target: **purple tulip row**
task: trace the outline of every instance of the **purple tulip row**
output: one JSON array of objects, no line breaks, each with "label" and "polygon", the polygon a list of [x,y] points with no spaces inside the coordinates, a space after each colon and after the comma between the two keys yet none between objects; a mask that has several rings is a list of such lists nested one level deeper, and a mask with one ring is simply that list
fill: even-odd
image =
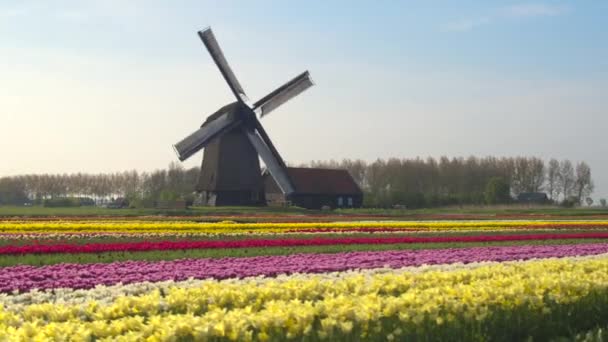
[{"label": "purple tulip row", "polygon": [[398,268],[408,266],[417,266],[425,264],[446,264],[458,262],[467,263],[485,261],[502,261],[601,254],[608,253],[608,243],[575,244],[574,245],[485,247],[415,250],[363,252],[353,252],[333,254],[297,254],[281,256],[266,256],[212,259],[187,259],[151,262],[145,261],[135,261],[89,264],[60,264],[39,267],[31,266],[15,266],[0,268],[0,292],[25,291],[33,289],[70,288],[91,288],[99,284],[110,285],[121,283],[125,284],[146,281],[178,280],[212,278],[219,279],[265,275],[269,276],[294,273],[318,273],[359,269],[368,269],[384,267]]}]

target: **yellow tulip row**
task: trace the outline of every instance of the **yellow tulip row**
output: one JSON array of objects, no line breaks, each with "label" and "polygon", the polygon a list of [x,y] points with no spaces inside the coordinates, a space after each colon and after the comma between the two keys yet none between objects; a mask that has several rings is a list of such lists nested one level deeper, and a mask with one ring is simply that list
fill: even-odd
[{"label": "yellow tulip row", "polygon": [[187,233],[230,234],[254,232],[261,233],[279,233],[288,231],[325,230],[346,230],[370,228],[378,229],[421,230],[437,231],[448,230],[495,230],[499,229],[575,227],[586,228],[608,228],[608,221],[433,221],[383,221],[312,223],[204,223],[177,221],[173,222],[157,221],[97,221],[67,222],[55,221],[30,222],[24,221],[0,221],[0,233],[92,233],[111,232],[134,233],[170,232]]},{"label": "yellow tulip row", "polygon": [[[121,296],[110,303],[102,304],[92,301],[69,305],[58,303],[33,304],[14,311],[0,308],[0,339],[31,341],[48,339],[169,341],[182,339],[199,341],[216,340],[282,340],[294,338],[309,340],[404,339],[447,339],[469,340],[518,339],[530,335],[545,340],[560,332],[587,329],[589,322],[608,315],[608,255],[589,258],[570,258],[508,263],[444,271],[368,273],[347,272],[333,277],[311,275],[280,279],[247,279],[239,281],[205,281],[193,288],[174,287],[137,296]],[[572,317],[586,317],[584,321]],[[586,327],[576,326],[582,321]]]}]

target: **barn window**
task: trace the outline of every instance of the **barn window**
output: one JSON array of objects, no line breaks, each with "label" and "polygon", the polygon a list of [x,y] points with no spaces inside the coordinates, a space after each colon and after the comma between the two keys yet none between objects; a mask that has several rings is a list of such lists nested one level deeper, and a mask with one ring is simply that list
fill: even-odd
[{"label": "barn window", "polygon": [[353,201],[352,197],[348,197],[347,202],[349,207],[352,207],[353,205]]},{"label": "barn window", "polygon": [[343,199],[342,197],[338,197],[338,206],[341,207],[343,206]]}]

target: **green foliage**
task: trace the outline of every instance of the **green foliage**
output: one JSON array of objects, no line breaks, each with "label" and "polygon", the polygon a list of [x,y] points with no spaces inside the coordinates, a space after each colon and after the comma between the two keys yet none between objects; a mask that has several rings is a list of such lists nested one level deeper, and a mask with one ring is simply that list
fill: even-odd
[{"label": "green foliage", "polygon": [[44,207],[54,208],[61,207],[74,207],[89,206],[93,206],[96,204],[91,198],[63,197],[54,198],[46,199],[42,202]]},{"label": "green foliage", "polygon": [[165,189],[161,191],[158,199],[162,201],[173,201],[178,199],[179,197],[179,195],[175,192],[168,189]]},{"label": "green foliage", "polygon": [[577,197],[572,196],[565,198],[559,205],[565,208],[572,208],[578,205],[579,204],[579,200]]},{"label": "green foliage", "polygon": [[135,198],[129,202],[129,208],[136,209],[154,208],[155,206],[156,200],[153,198],[149,197],[141,198],[143,197],[139,197]]},{"label": "green foliage", "polygon": [[26,195],[25,188],[24,184],[14,179],[8,178],[0,178],[0,205],[23,205],[29,201]]},{"label": "green foliage", "polygon": [[[405,207],[409,209],[454,205],[479,205],[487,203],[486,188],[491,178],[500,177],[510,185],[514,193],[539,191],[543,186],[552,198],[575,195],[583,199],[591,193],[593,186],[589,165],[583,163],[577,164],[575,176],[573,164],[565,159],[561,164],[554,159],[548,170],[552,174],[545,180],[543,160],[532,157],[504,158],[488,157],[442,158],[380,159],[370,163],[361,160],[323,161],[308,163],[312,167],[346,169],[364,192],[364,206],[374,208]],[[28,175],[0,178],[0,205],[23,205],[24,195],[29,195],[32,200],[53,197],[87,196],[97,198],[126,197],[134,208],[152,207],[154,201],[169,201],[184,199],[189,206],[193,199],[192,195],[200,171],[198,167],[184,169],[179,163],[171,163],[168,168],[149,172],[128,171],[119,173],[97,174],[56,174]],[[495,198],[489,202],[494,203]]]},{"label": "green foliage", "polygon": [[377,202],[377,198],[369,191],[364,191],[363,196],[363,207],[370,208],[374,207],[378,207]]},{"label": "green foliage", "polygon": [[421,208],[426,206],[425,198],[423,193],[419,192],[393,191],[388,197],[389,200],[388,205],[401,205],[407,208]]},{"label": "green foliage", "polygon": [[487,183],[485,188],[484,197],[486,204],[503,204],[511,202],[510,191],[510,185],[501,177],[492,177]]}]

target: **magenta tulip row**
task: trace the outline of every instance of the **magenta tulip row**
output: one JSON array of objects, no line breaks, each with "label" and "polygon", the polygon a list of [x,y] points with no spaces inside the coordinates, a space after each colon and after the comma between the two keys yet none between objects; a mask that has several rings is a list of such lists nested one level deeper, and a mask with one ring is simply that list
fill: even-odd
[{"label": "magenta tulip row", "polygon": [[70,288],[91,288],[99,284],[110,285],[121,283],[125,284],[146,281],[180,280],[212,278],[219,279],[254,276],[274,276],[280,274],[303,273],[318,273],[356,269],[368,269],[384,267],[396,268],[429,264],[446,264],[458,262],[467,263],[485,261],[502,261],[601,254],[608,253],[608,243],[592,243],[586,244],[547,246],[514,246],[457,248],[443,249],[361,252],[353,252],[333,254],[297,254],[281,256],[268,256],[210,259],[185,259],[170,261],[134,261],[87,264],[60,264],[40,267],[30,266],[15,266],[0,268],[0,292],[25,291],[33,289]]}]

